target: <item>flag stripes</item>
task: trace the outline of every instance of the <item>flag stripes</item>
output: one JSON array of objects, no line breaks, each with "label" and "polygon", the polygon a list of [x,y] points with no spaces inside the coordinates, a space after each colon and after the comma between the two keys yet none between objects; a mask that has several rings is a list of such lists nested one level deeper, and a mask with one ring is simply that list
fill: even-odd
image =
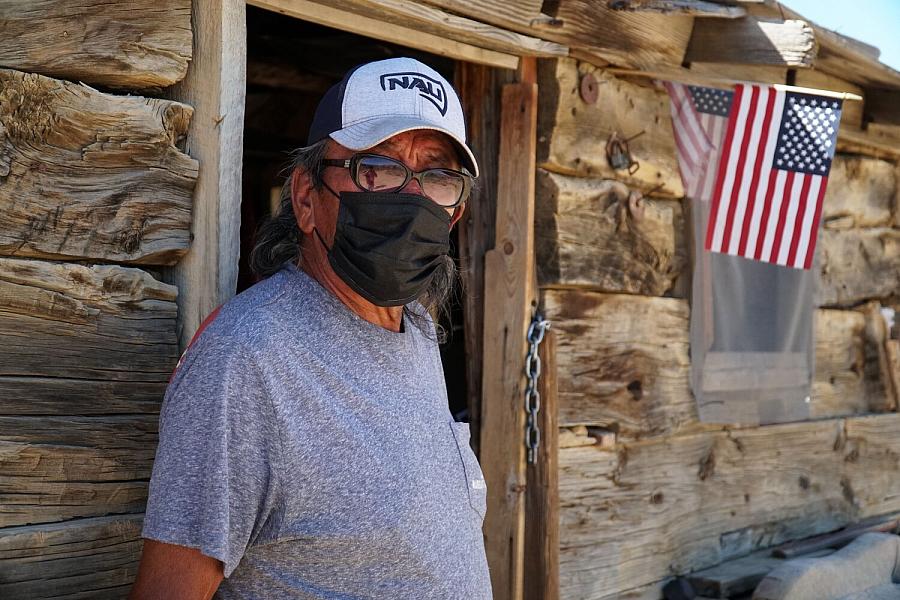
[{"label": "flag stripes", "polygon": [[811,95],[780,91],[767,86],[742,84],[736,87],[717,171],[705,244],[708,250],[799,268],[811,268],[828,173],[833,155],[840,109],[839,101],[821,99]]}]

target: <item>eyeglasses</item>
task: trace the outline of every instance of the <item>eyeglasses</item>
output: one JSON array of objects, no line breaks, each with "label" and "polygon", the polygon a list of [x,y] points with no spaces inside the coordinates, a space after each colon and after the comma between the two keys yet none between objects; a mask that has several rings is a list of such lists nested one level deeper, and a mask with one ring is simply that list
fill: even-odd
[{"label": "eyeglasses", "polygon": [[413,171],[402,162],[392,158],[374,154],[356,154],[349,159],[326,159],[322,161],[325,166],[349,168],[352,181],[363,191],[382,192],[395,192],[401,190],[413,179],[417,181],[424,195],[444,208],[456,208],[467,200],[473,184],[473,176],[464,169],[460,171],[442,168],[432,168],[417,172]]}]

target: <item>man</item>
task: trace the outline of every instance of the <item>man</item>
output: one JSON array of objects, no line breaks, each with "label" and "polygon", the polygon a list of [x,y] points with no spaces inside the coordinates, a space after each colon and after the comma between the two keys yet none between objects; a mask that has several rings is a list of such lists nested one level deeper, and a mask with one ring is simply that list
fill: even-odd
[{"label": "man", "polygon": [[448,255],[449,230],[461,215],[478,167],[466,143],[461,104],[449,83],[435,71],[413,59],[389,59],[357,67],[325,95],[315,114],[307,147],[298,151],[281,213],[261,231],[252,262],[267,278],[224,305],[187,350],[168,389],[161,413],[160,437],[143,531],[144,551],[131,598],[292,598],[486,599],[492,597],[482,535],[486,496],[484,478],[469,445],[469,429],[450,416],[433,323],[425,310],[442,302],[454,271]]}]

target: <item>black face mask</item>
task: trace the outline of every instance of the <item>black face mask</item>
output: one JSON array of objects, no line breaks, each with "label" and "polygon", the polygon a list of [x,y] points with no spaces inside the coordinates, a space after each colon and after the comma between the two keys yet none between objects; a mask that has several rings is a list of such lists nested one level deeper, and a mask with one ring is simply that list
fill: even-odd
[{"label": "black face mask", "polygon": [[329,262],[337,275],[362,297],[378,306],[400,306],[417,299],[427,287],[442,260],[449,252],[449,235],[451,219],[447,211],[426,197],[414,194],[366,192],[341,192],[339,196],[340,204],[333,245],[329,249],[316,229],[316,234],[327,249]]}]

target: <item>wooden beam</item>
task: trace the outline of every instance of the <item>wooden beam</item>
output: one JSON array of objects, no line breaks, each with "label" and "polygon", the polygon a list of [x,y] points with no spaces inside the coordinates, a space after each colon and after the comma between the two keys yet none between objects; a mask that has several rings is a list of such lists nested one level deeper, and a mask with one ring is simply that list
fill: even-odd
[{"label": "wooden beam", "polygon": [[4,93],[0,108],[4,144],[0,167],[0,254],[63,259],[83,259],[156,264],[173,264],[188,250],[193,188],[198,174],[198,163],[179,149],[191,121],[192,108],[176,102],[132,96],[118,96],[100,93],[87,86],[16,71],[0,69],[0,86]]},{"label": "wooden beam", "polygon": [[845,229],[849,228],[891,226],[894,209],[895,198],[900,187],[900,180],[896,165],[892,162],[856,154],[847,154],[838,152],[835,156],[831,166],[828,186],[824,200],[822,218],[826,229]]},{"label": "wooden beam", "polygon": [[107,415],[144,413],[157,415],[166,389],[166,382],[141,382],[86,380],[66,378],[38,377],[5,377],[0,377],[0,415],[78,414],[82,415],[103,414]]},{"label": "wooden beam", "polygon": [[625,590],[718,564],[769,546],[830,531],[859,520],[900,510],[900,480],[895,455],[900,452],[900,414],[883,415],[698,433],[617,445],[612,451],[593,445],[560,450],[560,576],[562,597],[588,600],[625,597]]},{"label": "wooden beam", "polygon": [[364,16],[307,0],[248,0],[248,4],[329,27],[410,47],[455,59],[504,68],[515,69],[519,59],[514,55],[483,48],[390,22]]},{"label": "wooden beam", "polygon": [[687,254],[682,206],[679,201],[644,198],[616,180],[564,176],[540,169],[537,178],[536,209],[536,249],[538,277],[541,286],[557,288],[580,287],[601,291],[661,295],[672,289],[676,280],[687,268]]},{"label": "wooden beam", "polygon": [[398,0],[331,0],[328,4],[334,8],[377,20],[402,26],[409,29],[474,46],[520,56],[552,57],[568,55],[568,49],[562,45],[535,37],[528,36],[438,9],[421,3]]},{"label": "wooden beam", "polygon": [[[669,198],[681,198],[684,194],[677,163],[668,97],[664,90],[656,89],[614,77],[589,65],[570,59],[552,59],[539,61],[539,80],[542,92],[540,108],[538,158],[540,168],[560,174],[615,179],[641,192]],[[641,165],[634,173],[613,169],[606,156],[606,146],[614,132],[621,139],[633,138],[628,143],[632,157]],[[582,79],[589,75],[594,78],[597,92],[596,101],[586,102],[580,94]]]},{"label": "wooden beam", "polygon": [[193,0],[193,22],[195,38],[194,58],[184,81],[173,88],[172,96],[194,107],[194,120],[187,136],[186,147],[189,154],[200,161],[201,174],[195,190],[191,248],[179,264],[166,273],[166,278],[178,286],[178,334],[182,346],[186,346],[203,319],[218,306],[235,294],[237,282],[240,233],[241,182],[246,78],[246,29],[244,0]]},{"label": "wooden beam", "polygon": [[543,0],[518,0],[514,2],[507,0],[421,0],[427,4],[438,7],[448,12],[466,16],[473,19],[505,28],[526,33],[533,33],[532,24],[541,18],[541,9]]},{"label": "wooden beam", "polygon": [[838,306],[852,306],[865,300],[876,298],[887,298],[895,294],[900,287],[900,229],[888,227],[836,230],[827,228],[820,231],[816,250],[820,272],[816,293],[817,305]]},{"label": "wooden beam", "polygon": [[0,38],[0,66],[71,80],[120,89],[150,90],[169,86],[183,78],[192,57],[191,0],[98,0],[75,4],[67,0],[30,0],[24,3],[8,2],[0,3],[0,21],[3,25],[3,34]]},{"label": "wooden beam", "polygon": [[485,254],[485,271],[484,314],[492,317],[484,323],[482,401],[481,461],[488,487],[488,511],[484,526],[485,542],[494,596],[499,600],[519,600],[523,593],[525,457],[523,396],[524,388],[525,335],[530,321],[534,301],[533,276],[534,262],[533,246],[535,153],[537,106],[537,88],[535,84],[522,83],[504,85],[502,99],[496,225],[494,248]]},{"label": "wooden beam", "polygon": [[[690,390],[689,325],[688,303],[684,300],[623,294],[604,294],[572,290],[544,290],[543,303],[557,335],[559,383],[559,418],[561,426],[594,425],[618,432],[618,439],[626,441],[673,434],[708,427],[698,422],[696,403]],[[865,375],[866,365],[878,360],[877,353],[868,348],[863,314],[852,310],[818,310],[815,323],[815,371],[809,410],[813,418],[820,418],[869,413],[884,407],[884,389],[878,375]]]},{"label": "wooden beam", "polygon": [[0,258],[0,362],[2,375],[17,377],[55,377],[117,381],[166,382],[178,358],[178,348],[174,328],[176,312],[174,287],[158,281],[142,270],[112,265],[85,266],[76,264]]},{"label": "wooden beam", "polygon": [[65,597],[125,598],[136,576],[142,546],[141,533],[143,514],[131,514],[72,520],[64,523],[26,526],[0,529],[0,562],[4,565],[3,576],[0,580],[0,598],[26,598],[37,600]]},{"label": "wooden beam", "polygon": [[551,327],[546,333],[539,352],[542,366],[538,389],[541,401],[538,424],[541,440],[536,463],[527,467],[524,600],[559,600],[559,510],[558,469],[559,435],[557,408],[557,379],[555,334]]},{"label": "wooden beam", "polygon": [[83,416],[40,416],[0,417],[0,496],[0,527],[59,521],[73,518],[142,511],[145,503],[157,439],[158,415]]},{"label": "wooden beam", "polygon": [[698,62],[792,66],[797,67],[811,67],[815,58],[817,49],[814,29],[807,22],[793,19],[780,22],[763,21],[750,17],[731,20],[696,20],[684,60],[689,63]]},{"label": "wooden beam", "polygon": [[[605,3],[592,0],[567,0],[560,2],[546,2],[549,16],[556,20],[550,25],[539,27],[542,37],[567,45],[572,56],[588,59],[592,65],[614,64],[622,67],[644,69],[680,65],[690,38],[694,18],[686,15],[669,15],[646,13],[632,13],[614,10]],[[717,23],[728,20],[716,19]]]},{"label": "wooden beam", "polygon": [[[815,68],[865,87],[881,87],[889,89],[900,89],[900,72],[878,61],[874,55],[872,47],[822,27],[813,26],[819,50],[814,62]],[[784,3],[775,2],[760,9],[768,12],[778,14],[779,18],[794,19],[804,19]]]},{"label": "wooden beam", "polygon": [[647,13],[676,14],[702,18],[721,18],[732,19],[746,16],[746,10],[739,6],[729,6],[701,0],[609,0],[608,5],[612,10]]},{"label": "wooden beam", "polygon": [[472,147],[482,172],[458,228],[461,270],[465,292],[463,296],[468,402],[473,447],[480,457],[480,429],[482,398],[481,391],[484,361],[483,345],[484,323],[485,253],[493,247],[495,239],[497,184],[502,88],[505,84],[514,82],[514,71],[459,61],[454,84],[460,95]]}]

